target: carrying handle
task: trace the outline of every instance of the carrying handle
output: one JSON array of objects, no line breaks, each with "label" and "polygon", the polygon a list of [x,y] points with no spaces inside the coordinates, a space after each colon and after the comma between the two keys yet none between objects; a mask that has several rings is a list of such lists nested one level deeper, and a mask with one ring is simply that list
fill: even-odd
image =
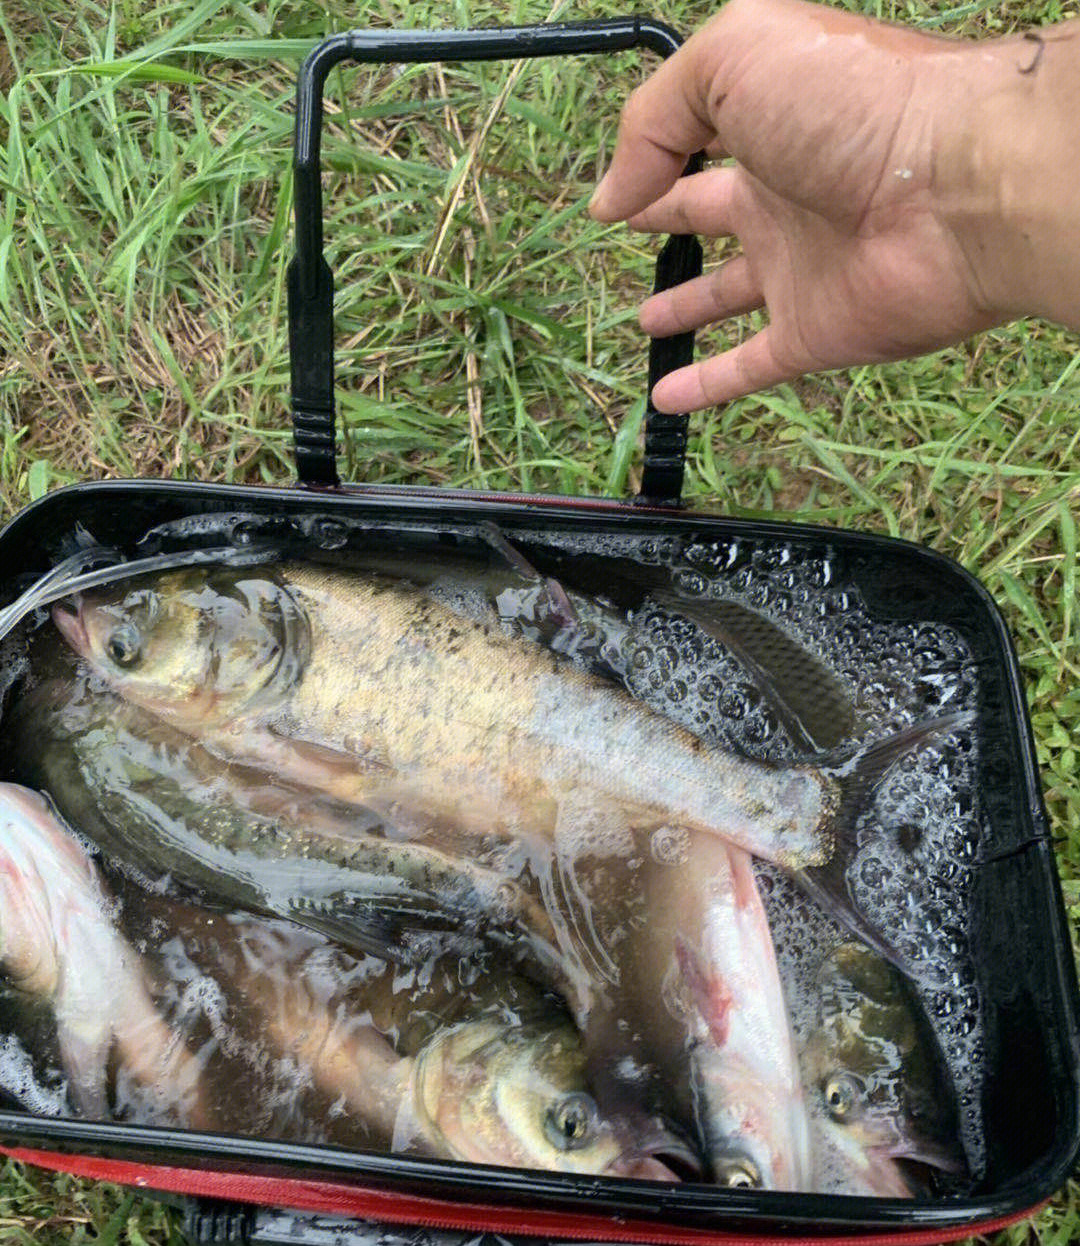
[{"label": "carrying handle", "polygon": [[[649,18],[633,17],[610,20],[471,30],[358,30],[330,37],[310,52],[299,74],[294,156],[296,253],[288,268],[288,290],[292,409],[297,470],[302,485],[336,486],[333,344],[333,277],[323,253],[322,193],[319,168],[324,86],[330,69],[341,62],[402,63],[512,59],[591,53],[610,53],[644,46],[665,58],[681,46],[681,36],[668,25]],[[688,416],[657,413],[651,402],[652,386],[663,376],[693,359],[693,332],[650,341],[644,462],[640,502],[678,507],[684,470]],[[702,252],[696,237],[681,235],[669,238],[658,256],[654,291],[660,291],[701,274]],[[693,156],[685,172],[700,169],[700,156]]]}]

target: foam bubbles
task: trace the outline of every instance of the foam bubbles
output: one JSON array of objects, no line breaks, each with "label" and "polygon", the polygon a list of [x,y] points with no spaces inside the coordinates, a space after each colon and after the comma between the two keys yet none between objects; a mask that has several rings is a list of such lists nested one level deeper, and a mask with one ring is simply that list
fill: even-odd
[{"label": "foam bubbles", "polygon": [[[934,739],[900,759],[860,818],[846,878],[855,905],[911,967],[913,980],[947,1060],[963,1110],[962,1138],[973,1172],[979,1172],[983,1147],[979,1103],[984,1051],[980,999],[969,939],[971,893],[984,834],[975,787],[976,742],[969,726]],[[540,544],[559,544],[569,552],[623,558],[670,568],[672,584],[698,608],[709,601],[732,602],[758,612],[837,678],[855,709],[855,731],[847,745],[852,751],[931,718],[976,709],[976,674],[966,642],[956,631],[940,623],[884,621],[874,618],[835,554],[733,539],[683,542],[608,535],[553,538],[539,532],[530,535]],[[745,668],[725,647],[678,613],[678,602],[646,597],[620,641],[623,681],[631,692],[714,745],[778,763],[800,752]],[[757,866],[797,1040],[805,1038],[814,1015],[813,974],[845,933],[771,866]]]},{"label": "foam bubbles", "polygon": [[44,1116],[57,1117],[70,1115],[66,1093],[66,1084],[55,1070],[51,1074],[39,1075],[31,1055],[13,1034],[0,1035],[0,1086],[28,1111]]}]

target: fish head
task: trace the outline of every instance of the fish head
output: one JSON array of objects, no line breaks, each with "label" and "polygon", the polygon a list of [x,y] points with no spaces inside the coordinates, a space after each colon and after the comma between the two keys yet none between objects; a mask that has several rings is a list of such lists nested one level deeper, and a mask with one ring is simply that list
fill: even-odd
[{"label": "fish head", "polygon": [[310,649],[310,632],[305,615],[285,588],[271,579],[240,569],[191,567],[152,576],[138,577],[57,603],[53,608],[54,622],[71,647],[117,694],[186,728],[227,721],[237,713],[268,702],[299,675]]},{"label": "fish head", "polygon": [[601,1111],[589,1090],[583,1044],[570,1023],[509,1024],[501,1019],[465,1022],[433,1037],[418,1057],[414,1079],[415,1114],[442,1149],[455,1158],[472,1162],[583,1174],[679,1181],[678,1173],[664,1161],[674,1155],[678,1165],[694,1162],[683,1142],[659,1129],[644,1137],[636,1133],[632,1119]]},{"label": "fish head", "polygon": [[694,1090],[702,1104],[699,1115],[713,1183],[734,1190],[804,1190],[809,1188],[809,1119],[802,1097],[779,1079],[772,1081],[759,1075],[759,1071],[723,1050],[698,1048],[694,1065]]},{"label": "fish head", "polygon": [[885,959],[861,944],[845,943],[835,950],[818,973],[819,1009],[816,1027],[807,1040],[804,1059],[820,1137],[824,1139],[852,1191],[894,1197],[900,1189],[912,1193],[923,1168],[955,1173],[965,1171],[955,1096],[941,1050],[913,986]]}]

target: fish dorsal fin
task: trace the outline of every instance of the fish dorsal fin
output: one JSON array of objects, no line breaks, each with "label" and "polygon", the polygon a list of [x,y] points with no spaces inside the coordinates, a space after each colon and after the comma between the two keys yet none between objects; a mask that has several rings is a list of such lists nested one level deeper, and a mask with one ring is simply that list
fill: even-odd
[{"label": "fish dorsal fin", "polygon": [[661,591],[651,595],[656,604],[691,621],[707,635],[719,642],[746,670],[798,751],[813,754],[828,752],[850,737],[855,721],[854,705],[838,678],[817,659],[769,619],[744,605],[730,600],[687,601],[672,593]]}]

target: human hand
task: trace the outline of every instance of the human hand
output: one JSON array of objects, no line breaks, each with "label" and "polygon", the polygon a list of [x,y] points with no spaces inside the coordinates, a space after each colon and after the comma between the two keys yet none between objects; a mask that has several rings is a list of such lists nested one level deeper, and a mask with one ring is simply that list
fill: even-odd
[{"label": "human hand", "polygon": [[[1016,38],[975,43],[929,36],[800,0],[731,0],[630,98],[624,110],[613,160],[590,205],[593,216],[642,230],[738,237],[743,252],[702,277],[646,300],[640,311],[641,326],[652,336],[667,336],[765,306],[769,324],[740,345],[671,374],[654,387],[654,402],[661,411],[692,411],[817,371],[905,357],[938,349],[1022,312],[1063,313],[1036,290],[1030,231],[1018,237],[997,156],[1014,153],[1023,141],[1012,122],[1017,102],[1035,109],[1041,84],[1026,74],[1037,45]],[[688,155],[702,148],[736,162],[680,179]],[[996,124],[996,147],[990,148],[979,132]],[[1071,288],[1072,307],[1080,306],[1079,279]]]}]

